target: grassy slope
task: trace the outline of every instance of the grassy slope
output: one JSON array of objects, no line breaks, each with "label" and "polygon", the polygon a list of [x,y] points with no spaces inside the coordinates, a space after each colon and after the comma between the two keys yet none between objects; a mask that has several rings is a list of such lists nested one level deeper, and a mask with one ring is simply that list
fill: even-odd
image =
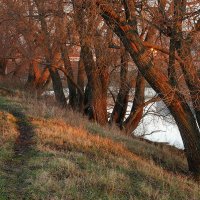
[{"label": "grassy slope", "polygon": [[[198,185],[182,174],[177,174],[176,171],[185,173],[187,168],[184,156],[180,153],[166,147],[160,148],[142,141],[126,136],[122,135],[113,129],[103,128],[90,122],[74,113],[68,112],[66,113],[53,106],[48,106],[42,102],[35,102],[30,99],[18,98],[6,98],[0,97],[0,199],[63,199],[153,199],[164,200],[169,199],[180,200],[189,199],[200,199],[200,194]],[[27,138],[26,132],[32,132],[32,136]],[[164,171],[163,167],[169,169]]]}]

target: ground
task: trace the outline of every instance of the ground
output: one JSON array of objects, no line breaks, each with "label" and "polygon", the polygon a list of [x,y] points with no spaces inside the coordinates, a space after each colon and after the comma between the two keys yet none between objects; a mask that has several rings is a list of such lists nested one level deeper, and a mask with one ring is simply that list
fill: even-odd
[{"label": "ground", "polygon": [[46,104],[42,102],[22,97],[13,97],[14,94],[1,95],[0,103],[0,200],[41,199],[48,199],[52,200],[57,199],[123,199],[152,199],[165,200],[169,199],[192,200],[196,200],[200,199],[200,192],[198,184],[193,181],[189,175],[185,158],[183,152],[167,146],[159,146],[124,135],[114,128],[106,127],[101,127],[94,123],[89,122],[84,118],[76,113],[69,111],[62,112],[57,108]]}]

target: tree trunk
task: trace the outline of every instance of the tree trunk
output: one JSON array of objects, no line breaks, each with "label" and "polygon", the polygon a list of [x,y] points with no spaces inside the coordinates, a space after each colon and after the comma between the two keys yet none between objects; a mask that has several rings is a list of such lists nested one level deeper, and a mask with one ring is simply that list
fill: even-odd
[{"label": "tree trunk", "polygon": [[[119,37],[123,43],[126,49],[130,54],[132,58],[136,64],[141,73],[145,78],[151,86],[159,95],[163,100],[169,109],[175,120],[177,124],[181,134],[185,148],[187,158],[188,162],[189,168],[196,176],[200,176],[200,135],[196,120],[188,105],[186,101],[182,95],[176,91],[174,91],[166,76],[159,70],[155,68],[150,55],[150,51],[145,48],[142,42],[137,33],[133,30],[131,26],[126,24],[122,20],[115,12],[111,7],[106,4],[101,4],[100,9],[101,7],[102,12],[101,14],[107,23]],[[97,5],[100,5],[101,1],[97,1]]]},{"label": "tree trunk", "polygon": [[6,70],[7,62],[9,62],[5,59],[0,59],[0,74],[1,76],[5,76],[6,74]]},{"label": "tree trunk", "polygon": [[[79,87],[82,91],[84,94],[84,78],[85,70],[83,60],[82,50],[81,48],[80,59],[78,65],[78,70],[77,83]],[[84,96],[82,94],[78,93],[77,96],[77,100],[79,112],[83,112],[84,108]]]},{"label": "tree trunk", "polygon": [[128,54],[124,49],[122,50],[121,51],[121,63],[120,82],[120,87],[113,110],[112,115],[111,113],[110,123],[116,123],[121,129],[124,120],[127,109],[129,96],[130,87],[129,83],[127,79],[128,69]]},{"label": "tree trunk", "polygon": [[25,87],[28,89],[36,92],[36,86],[39,79],[41,75],[40,71],[38,67],[38,63],[37,62],[33,60],[33,62],[32,60],[29,66],[29,72],[27,81]]},{"label": "tree trunk", "polygon": [[94,61],[92,51],[89,46],[85,44],[82,48],[83,54],[83,60],[88,80],[88,86],[89,90],[87,90],[87,92],[89,91],[88,98],[89,96],[88,103],[89,104],[88,108],[92,114],[90,114],[90,118],[91,117],[97,122],[103,125],[107,123],[107,92],[106,87],[107,87],[104,83],[103,85],[105,78],[103,73],[101,77],[99,71],[96,67],[96,63]]},{"label": "tree trunk", "polygon": [[55,95],[56,100],[60,106],[65,107],[66,107],[67,104],[65,96],[63,90],[62,82],[61,80],[57,69],[53,68],[50,67],[49,69],[53,85],[53,87]]},{"label": "tree trunk", "polygon": [[172,103],[168,107],[176,122],[181,134],[183,141],[185,149],[187,159],[188,163],[189,169],[198,179],[200,176],[200,136],[198,128],[196,124],[196,122],[195,118],[188,105],[184,102],[185,101],[181,102],[177,99]]},{"label": "tree trunk", "polygon": [[62,44],[61,47],[61,51],[63,62],[64,62],[64,66],[66,70],[66,72],[68,76],[67,75],[67,80],[69,91],[69,104],[74,110],[77,104],[76,102],[77,100],[76,88],[72,82],[70,81],[74,81],[74,77],[72,68],[71,63],[69,56],[68,51],[66,46]]},{"label": "tree trunk", "polygon": [[178,84],[177,79],[175,67],[175,58],[176,48],[175,33],[174,34],[173,32],[172,37],[170,40],[170,44],[169,57],[169,61],[168,72],[169,82],[170,82],[172,87],[176,88],[177,87],[178,89]]},{"label": "tree trunk", "polygon": [[42,72],[40,77],[37,82],[36,87],[38,89],[43,88],[43,87],[48,80],[50,76],[49,69],[46,67]]},{"label": "tree trunk", "polygon": [[184,40],[182,32],[183,28],[183,16],[185,16],[186,10],[186,0],[178,1],[180,0],[175,0],[174,3],[174,8],[175,12],[174,16],[174,20],[176,20],[176,25],[174,28],[176,32],[174,37],[177,39],[175,41],[176,45],[176,49],[178,53],[178,54],[183,61],[180,65],[181,65],[182,70],[188,89],[189,89],[193,107],[199,127],[200,127],[200,100],[199,102],[200,96],[199,92],[200,90],[200,81],[197,70],[193,63],[193,59],[191,53],[191,46],[193,42],[193,36],[194,38],[193,32],[198,31],[200,31],[200,20],[195,24],[194,29],[191,33],[190,32]]},{"label": "tree trunk", "polygon": [[36,85],[37,93],[38,96],[42,95],[43,91],[44,92],[51,82],[51,79],[49,69],[46,67],[42,72],[40,77],[39,80],[38,80]]},{"label": "tree trunk", "polygon": [[[75,17],[75,21],[80,38],[81,48],[82,53],[83,57],[83,61],[88,81],[87,87],[85,93],[85,100],[87,100],[87,104],[85,110],[89,115],[89,118],[92,119],[101,124],[106,124],[108,120],[107,117],[107,82],[108,82],[107,78],[107,74],[106,70],[103,66],[99,66],[98,62],[98,58],[97,58],[96,62],[94,61],[91,44],[94,42],[93,39],[93,28],[92,30],[93,24],[93,20],[91,17],[91,13],[84,13],[83,10],[83,2],[81,1],[74,1],[76,0],[72,1],[74,7]],[[86,30],[89,32],[85,33],[85,31]],[[99,57],[98,56],[96,53],[96,57]]]},{"label": "tree trunk", "polygon": [[144,95],[145,93],[145,80],[143,76],[142,76],[140,72],[138,72],[135,89],[135,95],[132,107],[131,112],[129,116],[125,121],[123,124],[123,129],[125,130],[126,134],[131,134],[137,127],[142,118],[143,114],[143,106],[145,99]]},{"label": "tree trunk", "polygon": [[39,19],[41,26],[42,33],[44,34],[43,45],[43,49],[45,53],[45,57],[48,64],[50,74],[52,81],[54,91],[56,100],[60,106],[65,107],[67,104],[65,96],[63,90],[62,82],[59,75],[58,71],[55,66],[52,65],[54,57],[53,54],[53,52],[51,44],[52,44],[51,40],[50,33],[48,30],[48,25],[44,14],[44,10],[45,6],[44,7],[44,2],[39,0],[34,0],[39,16],[38,20]]}]

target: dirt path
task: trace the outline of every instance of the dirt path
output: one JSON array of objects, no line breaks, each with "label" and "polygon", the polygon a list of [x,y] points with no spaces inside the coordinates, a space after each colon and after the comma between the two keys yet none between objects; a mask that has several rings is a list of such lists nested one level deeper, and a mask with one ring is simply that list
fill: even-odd
[{"label": "dirt path", "polygon": [[35,134],[33,125],[31,123],[26,116],[21,110],[19,107],[12,105],[8,103],[1,103],[0,106],[0,110],[2,110],[10,113],[14,116],[15,116],[17,120],[16,124],[19,132],[19,135],[15,142],[13,146],[13,152],[12,156],[4,161],[3,167],[2,171],[4,172],[5,191],[4,198],[0,198],[0,200],[9,199],[14,200],[29,199],[28,196],[29,196],[27,188],[32,183],[29,183],[29,177],[31,173],[30,168],[28,165],[29,160],[38,153],[34,150],[34,136]]}]

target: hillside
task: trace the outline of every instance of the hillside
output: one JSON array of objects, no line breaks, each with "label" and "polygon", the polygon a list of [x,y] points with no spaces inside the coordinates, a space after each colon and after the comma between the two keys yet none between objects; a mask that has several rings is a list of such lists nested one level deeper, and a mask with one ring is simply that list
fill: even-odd
[{"label": "hillside", "polygon": [[187,171],[187,166],[184,153],[171,147],[163,145],[156,145],[129,136],[125,136],[113,127],[102,127],[89,121],[78,114],[71,111],[63,111],[50,102],[29,98],[25,94],[13,92],[1,87],[0,92],[0,143],[1,147],[0,152],[0,200],[41,199],[49,200],[60,199],[66,200],[73,199],[131,199],[135,200],[139,199],[144,200],[150,199],[165,200],[171,199],[178,200],[196,200],[200,199],[200,187],[190,177]]}]

